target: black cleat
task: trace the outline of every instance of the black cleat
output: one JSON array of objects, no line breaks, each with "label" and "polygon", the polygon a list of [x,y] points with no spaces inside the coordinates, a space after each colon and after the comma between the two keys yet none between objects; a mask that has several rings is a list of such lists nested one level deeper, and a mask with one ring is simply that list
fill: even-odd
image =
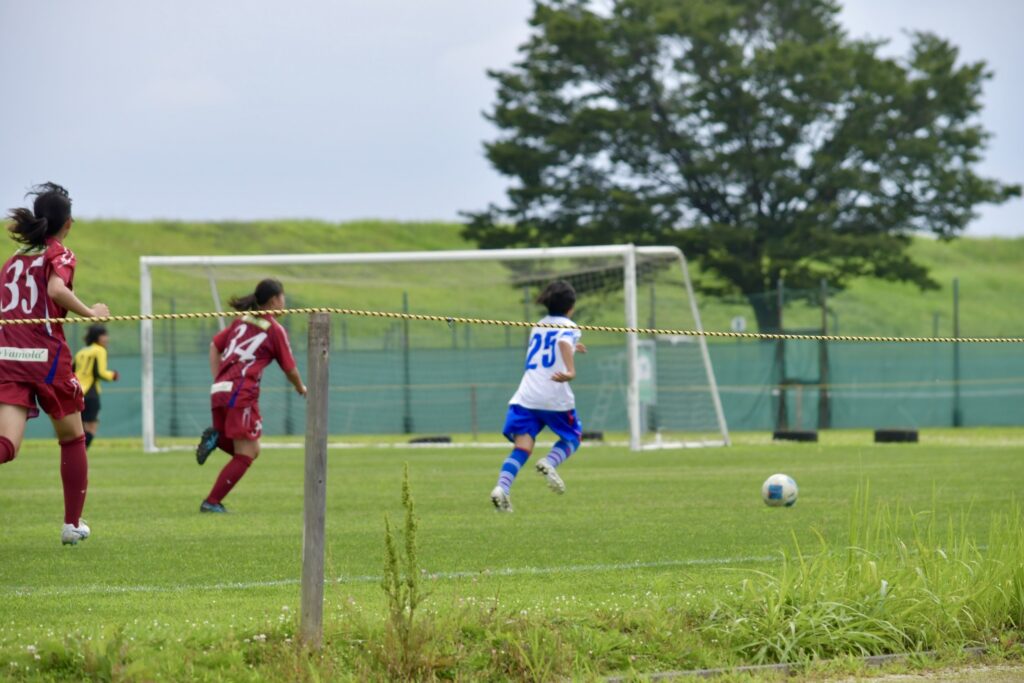
[{"label": "black cleat", "polygon": [[201,504],[199,512],[204,513],[226,513],[228,512],[224,506],[220,503],[211,503],[205,500]]},{"label": "black cleat", "polygon": [[206,461],[211,453],[216,449],[219,436],[219,432],[213,428],[210,427],[203,431],[200,441],[196,449],[196,460],[199,465],[203,465]]}]

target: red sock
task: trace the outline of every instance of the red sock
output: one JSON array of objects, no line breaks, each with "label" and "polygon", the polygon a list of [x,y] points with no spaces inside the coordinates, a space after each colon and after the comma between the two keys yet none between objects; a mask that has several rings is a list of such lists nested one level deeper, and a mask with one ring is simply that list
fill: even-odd
[{"label": "red sock", "polygon": [[223,436],[219,436],[217,443],[217,447],[221,450],[228,454],[233,456],[235,455],[234,444],[234,440]]},{"label": "red sock", "polygon": [[60,468],[63,485],[65,508],[65,523],[78,526],[84,505],[88,481],[88,467],[84,434],[69,441],[60,442],[61,460]]},{"label": "red sock", "polygon": [[12,461],[16,455],[16,450],[13,443],[8,439],[6,437],[0,436],[0,464]]},{"label": "red sock", "polygon": [[244,475],[247,470],[253,462],[253,458],[245,455],[234,455],[221,471],[210,493],[206,498],[207,502],[215,504],[221,502]]}]

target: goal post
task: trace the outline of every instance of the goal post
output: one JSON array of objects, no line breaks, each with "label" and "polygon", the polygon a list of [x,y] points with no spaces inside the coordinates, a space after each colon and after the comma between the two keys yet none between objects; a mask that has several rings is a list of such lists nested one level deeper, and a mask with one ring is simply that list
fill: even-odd
[{"label": "goal post", "polygon": [[[532,321],[540,317],[531,300],[545,281],[566,278],[581,292],[576,322],[635,328],[655,327],[690,330],[703,330],[686,260],[678,247],[609,245],[524,249],[230,256],[140,256],[140,311],[144,316],[176,308],[172,291],[186,310],[221,312],[220,294],[248,292],[262,277],[276,277],[284,282],[291,306],[351,308],[393,311],[398,309],[462,317]],[[585,341],[597,341],[596,368],[589,368],[575,392],[591,404],[581,415],[585,429],[626,430],[631,449],[665,446],[729,444],[728,430],[704,336],[641,338],[639,334],[586,334]],[[207,347],[212,329],[178,321],[155,336],[153,320],[143,320],[139,329],[142,364],[142,433],[145,452],[161,450],[160,438],[176,434],[164,425],[165,400],[171,411],[183,412],[207,401],[201,385],[208,384],[196,351]],[[342,350],[357,347],[392,380],[381,380],[381,385],[404,385],[403,409],[409,411],[411,382],[448,396],[453,392],[472,397],[473,434],[476,430],[477,401],[508,400],[508,385],[474,379],[455,380],[439,370],[422,381],[423,371],[409,360],[409,334],[431,337],[420,344],[438,354],[441,330],[418,323],[386,330],[376,321],[374,348],[358,345],[355,334],[345,335],[360,323],[347,319],[334,343]],[[509,329],[480,331],[463,328],[465,340],[452,328],[446,363],[478,365],[484,375],[496,358],[504,361],[522,345]],[[427,430],[471,431],[457,421],[432,417],[416,421]],[[395,408],[395,394],[364,384],[361,392],[378,397],[380,409]],[[403,363],[378,360],[381,353],[404,354]],[[363,426],[354,404],[346,424]],[[503,349],[481,347],[493,346],[501,331]],[[193,424],[207,418],[188,415]],[[451,360],[454,350],[468,350]],[[296,334],[292,344],[305,345]]]}]

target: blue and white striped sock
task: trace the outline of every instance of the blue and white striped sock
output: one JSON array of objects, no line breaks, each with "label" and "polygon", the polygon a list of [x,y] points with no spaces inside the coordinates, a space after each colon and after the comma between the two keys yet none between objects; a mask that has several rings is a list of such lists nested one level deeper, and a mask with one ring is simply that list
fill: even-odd
[{"label": "blue and white striped sock", "polygon": [[557,468],[575,452],[572,444],[564,440],[558,440],[554,445],[549,453],[544,457],[553,467]]},{"label": "blue and white striped sock", "polygon": [[511,452],[502,465],[498,480],[497,485],[501,487],[506,494],[510,493],[511,486],[518,473],[529,457],[529,452],[516,448]]}]

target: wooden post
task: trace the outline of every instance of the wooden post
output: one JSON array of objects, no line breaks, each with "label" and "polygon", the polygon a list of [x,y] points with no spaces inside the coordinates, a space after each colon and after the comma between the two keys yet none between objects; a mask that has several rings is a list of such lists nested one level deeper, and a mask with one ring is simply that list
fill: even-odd
[{"label": "wooden post", "polygon": [[328,369],[330,334],[330,319],[327,313],[315,313],[310,316],[308,331],[307,402],[305,448],[304,519],[301,597],[301,619],[300,636],[303,643],[316,651],[322,647],[324,583],[324,557],[329,375]]}]

